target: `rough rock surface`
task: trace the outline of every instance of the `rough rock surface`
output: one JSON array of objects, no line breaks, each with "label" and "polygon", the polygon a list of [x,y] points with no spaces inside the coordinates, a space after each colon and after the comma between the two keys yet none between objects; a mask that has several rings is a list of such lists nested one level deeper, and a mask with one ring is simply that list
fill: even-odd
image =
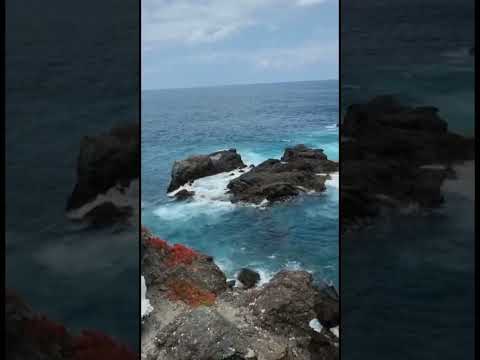
[{"label": "rough rock surface", "polygon": [[[316,306],[322,306],[317,298],[321,292],[314,284],[311,274],[301,271],[282,271],[264,286],[250,289],[228,288],[223,274],[209,257],[184,248],[180,251],[174,250],[176,245],[170,245],[154,236],[146,229],[142,229],[142,272],[147,282],[147,296],[154,309],[142,322],[142,358],[150,360],[214,360],[219,359],[242,360],[291,360],[338,359],[338,338],[325,328],[320,334],[309,327],[309,323],[316,315]],[[188,281],[191,291],[172,293],[172,286]],[[205,301],[192,301],[191,294]]]},{"label": "rough rock surface", "polygon": [[83,138],[80,147],[80,152],[77,163],[77,182],[72,193],[67,202],[67,210],[75,209],[94,199],[99,194],[101,194],[118,184],[128,185],[130,181],[139,177],[139,125],[137,123],[127,126],[115,128],[108,133],[93,137],[89,136]]},{"label": "rough rock surface", "polygon": [[200,178],[245,167],[246,166],[243,162],[240,156],[234,148],[229,150],[224,150],[212,153],[208,155],[200,155],[192,156],[186,159],[175,162],[172,168],[171,181],[166,192],[171,192],[183,185]]},{"label": "rough rock surface", "polygon": [[464,137],[448,131],[447,123],[438,114],[438,109],[431,107],[408,107],[398,103],[392,96],[380,96],[367,103],[349,106],[341,127],[341,178],[342,232],[353,226],[379,214],[384,206],[396,208],[414,203],[425,208],[438,207],[443,201],[441,186],[446,178],[454,175],[452,168],[453,163],[474,159],[474,139]]},{"label": "rough rock surface", "polygon": [[329,178],[327,174],[338,170],[338,164],[328,159],[321,149],[312,149],[302,145],[298,145],[292,148],[287,148],[281,160],[271,159],[265,161],[244,174],[232,180],[227,186],[231,194],[233,202],[245,202],[259,204],[266,200],[270,202],[284,201],[290,198],[306,192],[320,192],[325,190],[325,181]]}]

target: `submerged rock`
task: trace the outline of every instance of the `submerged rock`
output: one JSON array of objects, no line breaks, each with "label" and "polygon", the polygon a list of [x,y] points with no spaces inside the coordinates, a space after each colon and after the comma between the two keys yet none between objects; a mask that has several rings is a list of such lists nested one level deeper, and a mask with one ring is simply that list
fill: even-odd
[{"label": "submerged rock", "polygon": [[247,289],[255,287],[258,282],[260,281],[260,277],[259,273],[253,270],[246,268],[242,268],[244,269],[241,269],[237,277],[237,278],[242,284],[245,289]]},{"label": "submerged rock", "polygon": [[172,169],[171,180],[167,192],[171,192],[183,185],[200,178],[234,170],[237,169],[246,167],[240,156],[234,148],[229,150],[224,150],[212,153],[208,155],[200,155],[192,156],[186,159],[175,162]]}]

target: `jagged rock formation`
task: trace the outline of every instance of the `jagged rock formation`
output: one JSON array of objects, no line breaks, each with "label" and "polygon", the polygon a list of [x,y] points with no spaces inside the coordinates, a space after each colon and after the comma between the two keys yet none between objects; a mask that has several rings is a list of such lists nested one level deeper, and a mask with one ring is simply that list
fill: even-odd
[{"label": "jagged rock formation", "polygon": [[454,176],[453,164],[474,158],[474,140],[449,132],[446,121],[439,117],[437,109],[432,107],[408,107],[398,103],[392,96],[380,96],[365,104],[353,105],[349,107],[341,126],[341,177],[342,230],[379,214],[382,207],[400,207],[413,203],[425,208],[438,207],[443,201],[441,187],[444,180],[450,176]]},{"label": "jagged rock formation", "polygon": [[[77,181],[73,191],[67,201],[67,212],[74,213],[87,204],[92,203],[91,207],[72,217],[78,219],[86,219],[95,224],[108,224],[123,220],[131,215],[132,209],[126,209],[131,205],[123,206],[118,204],[126,202],[120,199],[133,180],[138,179],[140,171],[139,154],[139,126],[137,122],[129,125],[115,128],[107,133],[96,136],[87,136],[82,139],[77,164]],[[106,198],[95,204],[95,199],[102,195]]]},{"label": "jagged rock formation", "polygon": [[[271,203],[286,200],[305,192],[321,192],[325,190],[325,182],[328,178],[328,174],[338,171],[338,163],[328,160],[322,149],[315,149],[309,148],[304,145],[298,145],[291,148],[287,148],[281,159],[269,159],[258,165],[245,169],[241,175],[231,180],[227,186],[232,202],[243,202],[257,204],[267,201]],[[246,167],[235,149],[226,151],[222,151],[207,155],[194,156],[174,163],[172,170],[172,179],[167,191],[170,192],[179,188],[180,186],[200,178]],[[183,200],[192,196],[193,192],[183,189],[174,195],[178,199]]]},{"label": "jagged rock formation", "polygon": [[245,167],[246,166],[243,162],[240,156],[235,149],[216,151],[208,155],[200,155],[192,156],[186,159],[175,162],[172,169],[171,180],[167,192],[171,192],[177,189],[181,186],[200,178]]}]

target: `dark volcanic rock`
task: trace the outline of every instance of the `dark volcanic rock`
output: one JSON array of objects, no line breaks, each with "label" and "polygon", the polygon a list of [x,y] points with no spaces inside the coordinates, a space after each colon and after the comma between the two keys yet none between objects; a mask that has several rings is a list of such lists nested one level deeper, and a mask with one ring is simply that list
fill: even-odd
[{"label": "dark volcanic rock", "polygon": [[339,326],[340,321],[339,306],[339,299],[338,294],[333,286],[329,286],[318,290],[316,294],[315,299],[314,310],[316,314],[316,317],[323,327],[329,329],[334,327]]},{"label": "dark volcanic rock", "polygon": [[130,181],[139,177],[139,125],[135,123],[131,125],[117,128],[115,128],[108,133],[93,137],[89,136],[83,138],[80,145],[80,152],[77,163],[77,182],[72,193],[67,202],[67,210],[75,209],[94,199],[98,195],[104,193],[109,189],[118,184],[127,185]]},{"label": "dark volcanic rock", "polygon": [[175,199],[180,201],[188,199],[194,196],[195,192],[193,191],[189,191],[185,189],[184,189],[182,190],[181,190],[175,194]]},{"label": "dark volcanic rock", "polygon": [[132,214],[132,208],[128,206],[121,207],[117,206],[111,202],[106,202],[97,206],[88,212],[84,217],[84,219],[89,221],[93,226],[103,226],[126,221]]},{"label": "dark volcanic rock", "polygon": [[338,165],[335,161],[328,160],[322,149],[315,149],[309,148],[302,144],[293,147],[285,149],[284,154],[281,159],[282,161],[291,163],[298,162],[304,162],[309,164],[316,173],[328,173],[338,171]]},{"label": "dark volcanic rock", "polygon": [[260,281],[260,277],[259,273],[253,270],[246,268],[242,268],[244,269],[241,269],[237,277],[237,279],[241,282],[243,286],[247,289],[255,287],[258,282]]},{"label": "dark volcanic rock", "polygon": [[175,162],[172,169],[171,180],[167,192],[172,192],[182,185],[200,178],[245,167],[246,166],[243,162],[240,156],[234,149],[215,152],[208,155],[202,155],[192,156],[186,159]]},{"label": "dark volcanic rock", "polygon": [[378,215],[382,207],[399,207],[414,203],[426,208],[436,207],[443,203],[441,188],[443,181],[452,174],[451,164],[474,159],[474,140],[449,132],[446,121],[439,117],[437,108],[431,107],[420,107],[414,108],[401,105],[392,96],[380,96],[365,104],[354,105],[350,106],[344,118],[341,128],[341,152],[342,156],[341,173],[342,231],[358,221]]},{"label": "dark volcanic rock", "polygon": [[292,148],[287,148],[281,160],[271,159],[267,160],[238,177],[232,180],[227,186],[232,196],[232,201],[236,202],[240,201],[258,204],[265,200],[272,202],[282,201],[306,192],[320,192],[325,190],[326,173],[334,172],[338,170],[338,164],[327,159],[325,155],[321,149],[310,149],[303,145],[298,145]]}]

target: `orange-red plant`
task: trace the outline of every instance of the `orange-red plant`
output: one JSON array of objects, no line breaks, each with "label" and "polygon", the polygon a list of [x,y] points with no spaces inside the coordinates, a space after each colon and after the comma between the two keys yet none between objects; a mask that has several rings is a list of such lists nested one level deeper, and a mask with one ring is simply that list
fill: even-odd
[{"label": "orange-red plant", "polygon": [[183,245],[179,244],[176,244],[171,247],[171,252],[168,260],[170,265],[174,266],[180,264],[191,264],[196,258],[197,260],[198,255],[195,251]]},{"label": "orange-red plant", "polygon": [[73,360],[102,360],[106,359],[127,360],[134,360],[138,359],[138,356],[126,347],[117,343],[111,338],[99,332],[93,331],[84,331],[74,339],[73,349],[74,353]]},{"label": "orange-red plant", "polygon": [[25,327],[25,335],[29,338],[36,342],[39,347],[43,348],[47,348],[54,344],[62,343],[66,340],[67,334],[66,328],[60,324],[47,319],[47,318],[43,316],[26,320]]},{"label": "orange-red plant", "polygon": [[169,251],[170,249],[170,247],[166,241],[157,237],[152,237],[148,239],[149,245],[153,247],[153,248],[166,250]]},{"label": "orange-red plant", "polygon": [[169,298],[172,300],[180,300],[193,307],[204,305],[208,306],[214,304],[216,299],[216,295],[215,294],[198,288],[194,286],[187,281],[173,281],[168,285],[169,289]]}]

